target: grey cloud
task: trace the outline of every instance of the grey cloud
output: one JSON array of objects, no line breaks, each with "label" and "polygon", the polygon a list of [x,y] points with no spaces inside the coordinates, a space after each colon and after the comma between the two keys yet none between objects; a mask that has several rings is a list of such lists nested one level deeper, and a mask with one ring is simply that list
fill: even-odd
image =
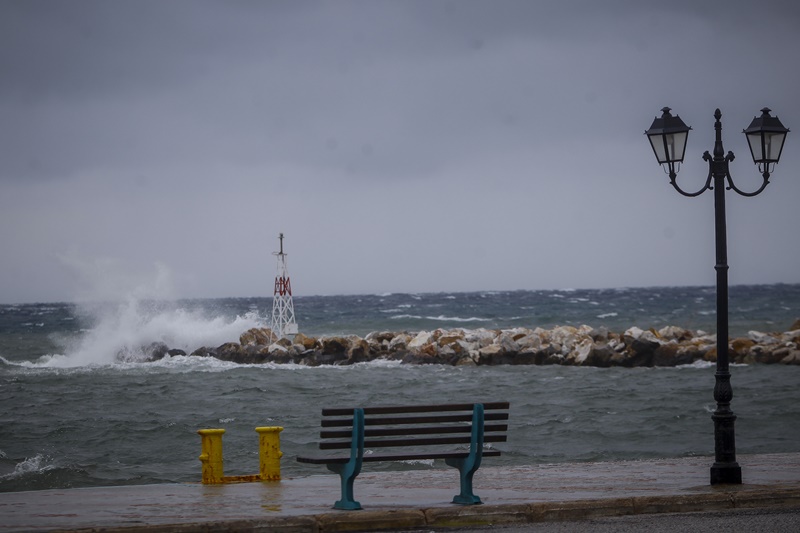
[{"label": "grey cloud", "polygon": [[[319,293],[400,290],[442,290],[696,283],[712,281],[708,243],[711,208],[708,199],[679,199],[654,161],[643,132],[664,104],[674,108],[693,128],[681,181],[703,180],[705,169],[699,156],[713,144],[713,110],[722,108],[726,148],[737,152],[734,173],[744,181],[757,178],[740,129],[766,104],[791,128],[800,122],[796,93],[800,74],[794,67],[799,10],[793,2],[650,2],[632,1],[186,2],[182,1],[0,2],[0,217],[0,299],[25,299],[41,292],[69,297],[72,288],[57,257],[84,257],[87,265],[107,258],[148,273],[156,263],[172,271],[177,294],[190,296],[262,294],[272,263],[270,244],[280,230],[290,239],[298,290]],[[790,201],[800,193],[793,134],[772,184],[759,200],[731,201],[732,279],[744,281],[797,281],[797,253],[784,250],[791,228],[800,223]],[[768,269],[756,255],[784,257]],[[740,237],[759,253],[735,245]]]}]

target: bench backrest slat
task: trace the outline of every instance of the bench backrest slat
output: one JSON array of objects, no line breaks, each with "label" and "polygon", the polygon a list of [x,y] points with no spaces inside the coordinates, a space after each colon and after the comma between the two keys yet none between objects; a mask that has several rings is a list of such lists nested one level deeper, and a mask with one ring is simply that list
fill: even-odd
[{"label": "bench backrest slat", "polygon": [[[379,437],[409,435],[444,434],[459,433],[471,434],[471,427],[466,425],[459,426],[439,427],[417,427],[413,428],[409,427],[395,428],[369,428],[365,430],[365,437]],[[349,439],[353,431],[346,429],[341,430],[327,430],[320,433],[321,439],[330,438]],[[504,432],[508,429],[507,425],[488,424],[484,426],[484,431],[488,433],[495,432]]]},{"label": "bench backrest slat", "polygon": [[[444,404],[440,405],[390,406],[364,407],[364,448],[410,447],[414,446],[467,445],[468,449],[472,439],[472,427],[474,404]],[[324,408],[322,414],[321,427],[334,429],[323,429],[320,434],[320,449],[327,450],[351,449],[352,428],[354,408]],[[492,402],[483,404],[483,443],[507,442],[507,426],[509,402]]]},{"label": "bench backrest slat", "polygon": [[[363,407],[365,415],[380,414],[417,413],[451,411],[471,411],[474,404],[442,404],[438,405],[389,406],[381,406]],[[354,408],[322,408],[322,416],[343,416],[352,415]],[[485,411],[503,409],[508,410],[510,402],[490,402],[483,404]]]},{"label": "bench backrest slat", "polygon": [[[375,440],[365,439],[364,444],[365,448],[399,447],[418,446],[441,445],[470,444],[471,437],[468,435],[465,436],[451,437],[436,437],[405,439],[395,439]],[[320,449],[326,450],[339,449],[349,449],[351,445],[349,441],[324,441],[320,443]],[[490,442],[506,442],[507,438],[505,435],[485,435],[483,439],[485,443]]]},{"label": "bench backrest slat", "polygon": [[[387,417],[367,417],[365,420],[365,426],[384,425],[421,424],[447,423],[464,422],[470,423],[472,419],[472,413],[467,414],[430,416]],[[322,418],[321,427],[348,427],[352,425],[352,410],[345,418]],[[492,412],[484,413],[484,421],[508,420],[508,413]]]}]

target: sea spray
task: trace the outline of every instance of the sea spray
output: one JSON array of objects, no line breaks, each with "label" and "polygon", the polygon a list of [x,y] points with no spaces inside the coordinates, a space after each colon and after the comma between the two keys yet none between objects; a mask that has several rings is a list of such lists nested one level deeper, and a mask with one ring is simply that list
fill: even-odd
[{"label": "sea spray", "polygon": [[[189,306],[172,298],[175,292],[172,273],[166,265],[156,262],[149,268],[138,268],[117,259],[83,256],[73,249],[59,256],[63,264],[71,271],[78,282],[79,295],[70,307],[68,316],[62,316],[61,320],[79,319],[67,330],[52,330],[47,333],[47,341],[55,348],[39,358],[35,364],[46,367],[65,368],[141,361],[147,358],[154,344],[164,344],[179,350],[206,343],[217,344],[237,340],[242,330],[265,325],[266,320],[260,316],[257,308],[234,313],[219,314],[202,306]],[[60,310],[58,306],[38,306],[34,309],[40,313]],[[0,337],[0,355],[2,355],[2,341]]]},{"label": "sea spray", "polygon": [[224,316],[208,316],[200,309],[187,309],[174,302],[160,302],[130,298],[123,302],[84,305],[81,310],[84,321],[92,324],[85,332],[66,347],[65,353],[41,358],[39,362],[42,366],[59,367],[71,367],[142,361],[148,357],[148,348],[155,343],[162,343],[176,349],[188,350],[192,347],[207,344],[218,345],[238,339],[241,332],[250,328],[263,326],[265,319],[254,310],[232,318]]}]

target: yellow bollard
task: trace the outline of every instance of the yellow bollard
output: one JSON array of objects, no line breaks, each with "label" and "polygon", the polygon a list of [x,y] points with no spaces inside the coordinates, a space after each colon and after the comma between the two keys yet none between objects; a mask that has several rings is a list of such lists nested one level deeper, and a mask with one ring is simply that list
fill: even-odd
[{"label": "yellow bollard", "polygon": [[263,481],[278,481],[281,479],[280,468],[280,459],[283,455],[280,449],[280,433],[284,427],[258,427],[254,429],[259,435],[259,451],[260,479]]},{"label": "yellow bollard", "polygon": [[196,432],[201,436],[201,455],[198,457],[202,464],[202,484],[220,484],[224,483],[223,464],[222,436],[226,431],[223,429],[202,429]]}]

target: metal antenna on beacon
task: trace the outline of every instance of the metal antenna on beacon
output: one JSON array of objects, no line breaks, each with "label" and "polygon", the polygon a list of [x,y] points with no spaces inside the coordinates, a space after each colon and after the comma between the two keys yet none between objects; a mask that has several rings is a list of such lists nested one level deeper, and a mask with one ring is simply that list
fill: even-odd
[{"label": "metal antenna on beacon", "polygon": [[271,328],[274,334],[279,338],[287,337],[298,333],[298,326],[295,320],[295,316],[293,304],[290,278],[288,273],[283,245],[284,233],[279,233],[280,247],[280,251],[272,254],[277,256],[277,271],[274,288],[272,313],[271,322]]}]

